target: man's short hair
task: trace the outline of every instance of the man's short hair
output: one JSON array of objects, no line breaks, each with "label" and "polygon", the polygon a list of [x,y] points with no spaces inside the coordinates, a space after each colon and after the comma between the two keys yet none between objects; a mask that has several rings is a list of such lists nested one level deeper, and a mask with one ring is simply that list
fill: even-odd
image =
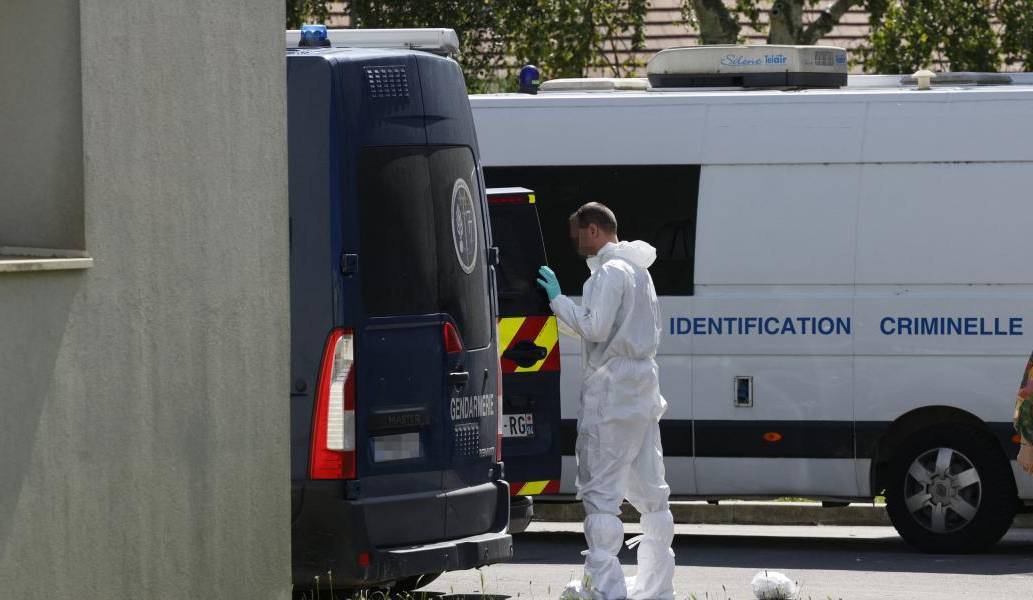
[{"label": "man's short hair", "polygon": [[610,234],[617,232],[617,221],[615,215],[609,208],[602,204],[597,202],[589,202],[582,206],[570,216],[570,222],[576,225],[579,229],[586,228],[591,224],[595,224],[603,231]]}]

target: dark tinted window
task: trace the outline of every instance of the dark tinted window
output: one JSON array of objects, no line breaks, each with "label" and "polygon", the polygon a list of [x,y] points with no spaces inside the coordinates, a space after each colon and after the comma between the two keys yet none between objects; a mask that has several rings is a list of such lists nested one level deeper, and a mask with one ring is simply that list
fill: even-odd
[{"label": "dark tinted window", "polygon": [[360,257],[363,299],[368,316],[390,316],[447,313],[455,320],[467,348],[480,348],[489,345],[492,325],[489,305],[483,212],[472,152],[466,147],[380,147],[363,149],[359,164],[360,219],[361,223]]},{"label": "dark tinted window", "polygon": [[521,316],[551,314],[545,293],[536,283],[538,269],[547,262],[535,205],[531,204],[490,205],[493,239],[500,252],[500,264],[497,270],[497,280],[500,316]]},{"label": "dark tinted window", "polygon": [[619,238],[623,240],[644,240],[657,248],[659,258],[650,269],[658,295],[691,295],[693,291],[693,275],[696,215],[700,166],[654,166],[493,167],[484,169],[487,187],[519,186],[534,190],[548,256],[566,294],[580,295],[588,270],[584,260],[577,255],[569,238],[568,216],[589,200],[601,202],[613,210],[617,217]]},{"label": "dark tinted window", "polygon": [[431,173],[437,235],[439,287],[438,298],[440,310],[454,316],[467,347],[478,348],[489,345],[494,324],[490,315],[486,257],[485,216],[482,211],[482,195],[477,181],[476,168],[472,153],[468,148],[433,149],[428,160]]}]

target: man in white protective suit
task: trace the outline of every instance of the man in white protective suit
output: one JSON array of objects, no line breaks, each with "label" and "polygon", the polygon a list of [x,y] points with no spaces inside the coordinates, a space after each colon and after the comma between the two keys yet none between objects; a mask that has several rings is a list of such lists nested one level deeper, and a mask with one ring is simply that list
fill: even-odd
[{"label": "man in white protective suit", "polygon": [[[580,306],[561,293],[555,273],[547,267],[540,268],[538,284],[545,289],[563,332],[581,336],[583,376],[578,413],[578,433],[576,445],[578,498],[582,500],[587,515],[583,526],[588,547],[582,580],[570,582],[560,598],[603,600],[669,600],[674,598],[673,518],[668,505],[669,488],[665,480],[659,421],[667,406],[659,391],[658,366],[654,360],[660,340],[660,314],[657,296],[648,268],[656,259],[656,249],[643,241],[618,242],[616,217],[600,203],[588,203],[570,217],[570,233],[580,255],[586,257],[591,274],[584,285]],[[629,548],[637,544],[637,576],[625,580],[617,555],[623,541],[623,527],[619,518],[621,503],[626,497],[641,514],[642,535],[628,541]]]}]

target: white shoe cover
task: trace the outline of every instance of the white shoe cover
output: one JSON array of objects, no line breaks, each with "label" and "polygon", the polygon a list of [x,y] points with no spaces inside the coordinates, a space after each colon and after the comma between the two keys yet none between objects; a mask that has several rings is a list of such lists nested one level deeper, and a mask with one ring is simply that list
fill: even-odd
[{"label": "white shoe cover", "polygon": [[759,600],[795,600],[798,596],[799,590],[796,584],[785,575],[781,573],[772,571],[763,571],[755,575],[751,583],[755,597]]},{"label": "white shoe cover", "polygon": [[662,545],[652,540],[644,539],[638,547],[638,559],[639,569],[637,575],[626,579],[629,600],[675,600],[675,593],[673,588],[674,566],[674,554],[670,547]]},{"label": "white shoe cover", "polygon": [[675,564],[673,551],[670,547],[674,537],[673,518],[669,510],[644,513],[640,521],[644,534],[628,541],[629,548],[638,545],[637,556],[638,571],[635,577],[626,579],[629,600],[675,600],[673,583]]},{"label": "white shoe cover", "polygon": [[593,600],[624,600],[627,596],[623,574],[617,555],[623,543],[623,524],[615,515],[605,514],[588,514],[584,523],[585,536],[588,543],[588,550],[582,553],[586,556],[581,593],[588,593]]},{"label": "white shoe cover", "polygon": [[[626,587],[629,592],[628,596],[629,600],[651,600],[644,596],[635,595],[635,588],[637,576],[625,577]],[[677,600],[676,592],[672,590],[669,595],[660,597],[664,600]]]}]

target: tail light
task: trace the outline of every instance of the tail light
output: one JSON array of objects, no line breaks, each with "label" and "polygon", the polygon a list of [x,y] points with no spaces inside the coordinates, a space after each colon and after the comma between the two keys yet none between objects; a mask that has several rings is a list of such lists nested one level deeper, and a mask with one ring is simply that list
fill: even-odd
[{"label": "tail light", "polygon": [[452,354],[455,353],[462,352],[464,348],[461,338],[455,326],[450,322],[445,322],[443,326],[443,334],[446,353]]},{"label": "tail light", "polygon": [[336,329],[331,332],[324,349],[316,398],[310,456],[309,475],[311,479],[354,479],[356,475],[355,458],[356,435],[355,426],[355,374],[354,335],[352,330]]}]

